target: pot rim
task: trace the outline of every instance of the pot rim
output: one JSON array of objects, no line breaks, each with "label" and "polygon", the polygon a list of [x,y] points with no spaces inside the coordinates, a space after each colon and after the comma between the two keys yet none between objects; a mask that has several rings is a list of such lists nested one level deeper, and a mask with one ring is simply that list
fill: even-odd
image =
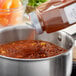
[{"label": "pot rim", "polygon": [[[71,35],[64,31],[57,31],[60,33],[64,33],[71,38],[71,39],[73,43],[73,44],[70,49],[69,49],[65,52],[55,56],[43,58],[31,59],[25,59],[15,58],[4,56],[0,55],[0,59],[1,58],[13,61],[21,61],[25,62],[26,61],[30,62],[37,61],[43,61],[55,58],[66,54],[70,51],[71,51],[71,48],[72,50],[75,43],[73,37]],[[6,29],[5,27],[4,29]],[[11,27],[10,26],[10,28],[11,28]],[[3,32],[3,29],[2,30]],[[0,32],[1,32],[1,31],[0,30]]]}]

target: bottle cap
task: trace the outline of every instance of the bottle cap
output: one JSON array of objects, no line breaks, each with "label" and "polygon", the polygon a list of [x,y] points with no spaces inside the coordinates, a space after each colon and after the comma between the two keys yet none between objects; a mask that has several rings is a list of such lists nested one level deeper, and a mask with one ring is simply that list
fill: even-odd
[{"label": "bottle cap", "polygon": [[35,27],[35,28],[37,32],[38,34],[39,32],[39,34],[43,32],[39,21],[37,16],[35,12],[31,12],[29,15],[32,22],[32,26]]}]

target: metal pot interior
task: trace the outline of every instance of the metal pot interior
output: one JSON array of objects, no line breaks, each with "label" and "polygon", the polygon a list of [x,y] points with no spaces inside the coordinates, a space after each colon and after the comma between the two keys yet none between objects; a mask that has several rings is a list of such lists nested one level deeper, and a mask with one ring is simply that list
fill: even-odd
[{"label": "metal pot interior", "polygon": [[64,32],[55,32],[50,34],[49,32],[49,34],[45,32],[43,34],[36,36],[36,40],[42,40],[50,42],[59,46],[67,50],[71,49],[74,43],[74,40],[68,33]]},{"label": "metal pot interior", "polygon": [[1,30],[0,31],[0,44],[4,44],[9,42],[21,40],[27,40],[31,39],[36,40],[42,40],[46,41],[51,42],[67,50],[71,49],[74,43],[74,41],[72,37],[68,34],[64,32],[55,32],[50,34],[49,32],[49,34],[45,32],[41,34],[37,34],[35,31],[35,29],[32,29],[34,28],[27,26],[29,27],[25,26],[14,26],[12,27],[8,27]]}]

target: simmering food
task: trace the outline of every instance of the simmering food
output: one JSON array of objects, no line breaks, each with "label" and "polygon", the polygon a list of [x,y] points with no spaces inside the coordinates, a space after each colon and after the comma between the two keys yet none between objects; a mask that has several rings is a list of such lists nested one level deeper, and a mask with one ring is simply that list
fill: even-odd
[{"label": "simmering food", "polygon": [[17,58],[30,59],[43,58],[50,57],[58,55],[67,51],[67,50],[64,49],[53,44],[49,42],[38,40],[20,40],[22,41],[17,41],[5,44],[0,45],[0,55],[6,56],[9,57]]}]

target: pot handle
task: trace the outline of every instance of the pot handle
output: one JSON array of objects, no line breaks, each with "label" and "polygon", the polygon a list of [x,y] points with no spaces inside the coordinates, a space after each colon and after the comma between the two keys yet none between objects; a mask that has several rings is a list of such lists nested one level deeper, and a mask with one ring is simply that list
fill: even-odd
[{"label": "pot handle", "polygon": [[[75,33],[71,35],[76,42],[76,33]],[[76,61],[73,60],[73,67],[76,67]]]},{"label": "pot handle", "polygon": [[76,33],[75,33],[71,35],[74,39],[75,41],[76,39]]}]

